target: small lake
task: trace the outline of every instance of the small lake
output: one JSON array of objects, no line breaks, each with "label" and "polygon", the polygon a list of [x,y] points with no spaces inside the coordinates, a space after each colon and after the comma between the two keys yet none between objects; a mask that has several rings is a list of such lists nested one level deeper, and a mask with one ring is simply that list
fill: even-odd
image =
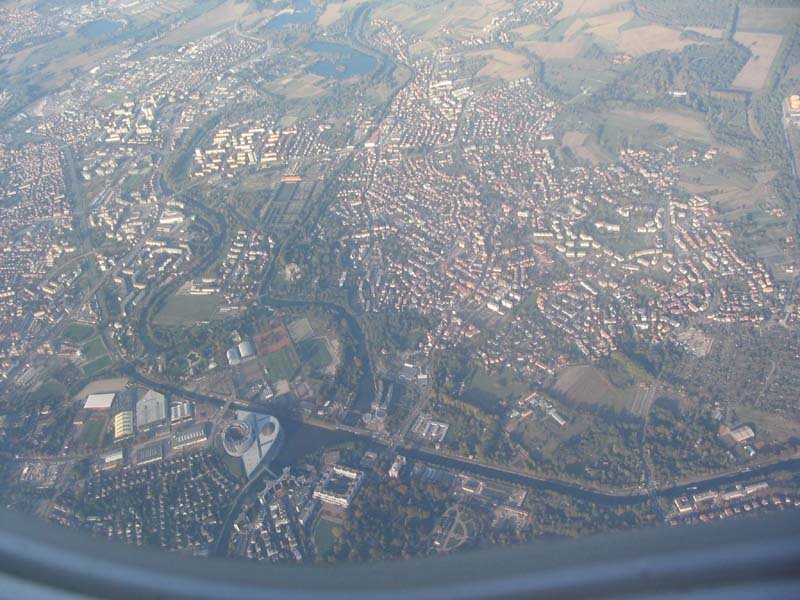
[{"label": "small lake", "polygon": [[310,72],[327,78],[344,79],[354,76],[367,74],[377,66],[377,60],[373,57],[344,44],[317,41],[307,44],[307,48],[326,57],[310,67]]},{"label": "small lake", "polygon": [[315,22],[318,14],[309,0],[296,0],[293,12],[286,12],[278,15],[272,19],[267,24],[267,29],[272,30],[277,30],[292,25],[309,25]]},{"label": "small lake", "polygon": [[79,28],[79,33],[91,39],[97,39],[112,34],[123,27],[124,23],[120,21],[114,21],[104,19],[91,22]]}]

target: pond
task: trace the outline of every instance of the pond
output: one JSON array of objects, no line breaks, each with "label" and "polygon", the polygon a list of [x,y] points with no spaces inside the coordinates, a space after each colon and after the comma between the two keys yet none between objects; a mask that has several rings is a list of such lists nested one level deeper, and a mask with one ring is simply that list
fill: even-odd
[{"label": "pond", "polygon": [[316,20],[317,14],[313,6],[309,0],[297,0],[294,5],[294,10],[291,12],[285,12],[278,15],[269,21],[267,25],[267,29],[274,30],[280,29],[292,25],[310,25]]},{"label": "pond", "polygon": [[373,57],[344,44],[317,41],[308,44],[307,48],[326,57],[310,67],[310,72],[327,78],[344,79],[354,76],[367,74],[376,67],[377,60]]}]

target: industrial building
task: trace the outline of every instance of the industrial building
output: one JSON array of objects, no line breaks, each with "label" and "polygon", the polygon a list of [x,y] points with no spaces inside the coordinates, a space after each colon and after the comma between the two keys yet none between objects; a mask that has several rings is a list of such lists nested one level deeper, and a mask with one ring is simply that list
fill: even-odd
[{"label": "industrial building", "polygon": [[204,424],[199,424],[174,432],[172,446],[175,449],[180,449],[197,444],[206,443],[208,439]]},{"label": "industrial building", "polygon": [[194,406],[190,401],[184,400],[173,402],[170,403],[170,421],[172,424],[190,420],[194,417]]},{"label": "industrial building", "polygon": [[231,366],[234,366],[255,356],[255,349],[250,341],[242,341],[241,343],[227,350],[226,355],[228,361]]},{"label": "industrial building", "polygon": [[124,459],[124,453],[122,448],[118,448],[100,455],[101,462],[100,467],[102,469],[111,469],[123,463]]},{"label": "industrial building", "polygon": [[114,437],[115,441],[128,437],[133,435],[134,430],[133,425],[133,412],[128,410],[126,411],[121,411],[114,416]]},{"label": "industrial building", "polygon": [[90,394],[86,400],[83,408],[86,410],[108,410],[112,407],[116,394],[114,393],[99,393],[97,394]]},{"label": "industrial building", "polygon": [[166,423],[167,417],[167,412],[165,396],[157,391],[152,390],[148,390],[140,400],[136,404],[136,425],[139,430],[146,430],[157,426]]},{"label": "industrial building", "polygon": [[136,461],[138,465],[143,465],[159,461],[163,459],[163,445],[160,443],[140,448],[136,453]]}]

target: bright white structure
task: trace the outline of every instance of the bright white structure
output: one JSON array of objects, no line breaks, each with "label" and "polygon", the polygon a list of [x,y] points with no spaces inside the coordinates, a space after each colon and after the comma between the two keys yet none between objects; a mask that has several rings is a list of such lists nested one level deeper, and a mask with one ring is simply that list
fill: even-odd
[{"label": "bright white structure", "polygon": [[84,405],[84,409],[91,410],[110,410],[116,395],[115,393],[99,393],[97,394],[91,394],[88,396]]},{"label": "bright white structure", "polygon": [[282,440],[282,431],[279,421],[273,416],[238,410],[236,414],[236,419],[225,428],[222,434],[223,447],[229,455],[241,458],[248,479],[262,461],[270,461],[279,451]]},{"label": "bright white structure", "polygon": [[140,430],[149,428],[164,423],[167,418],[167,412],[165,396],[154,390],[148,390],[140,400],[136,404],[136,425]]}]

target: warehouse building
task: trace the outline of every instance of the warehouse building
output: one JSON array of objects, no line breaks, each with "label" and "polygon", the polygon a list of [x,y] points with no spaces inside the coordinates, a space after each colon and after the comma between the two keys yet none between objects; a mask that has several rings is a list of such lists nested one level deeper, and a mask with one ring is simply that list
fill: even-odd
[{"label": "warehouse building", "polygon": [[136,404],[136,426],[141,431],[148,430],[163,424],[167,422],[167,410],[165,396],[157,391],[152,390],[148,390],[140,400]]},{"label": "warehouse building", "polygon": [[117,441],[133,435],[134,430],[133,425],[133,415],[132,411],[121,411],[114,416],[114,439]]}]

